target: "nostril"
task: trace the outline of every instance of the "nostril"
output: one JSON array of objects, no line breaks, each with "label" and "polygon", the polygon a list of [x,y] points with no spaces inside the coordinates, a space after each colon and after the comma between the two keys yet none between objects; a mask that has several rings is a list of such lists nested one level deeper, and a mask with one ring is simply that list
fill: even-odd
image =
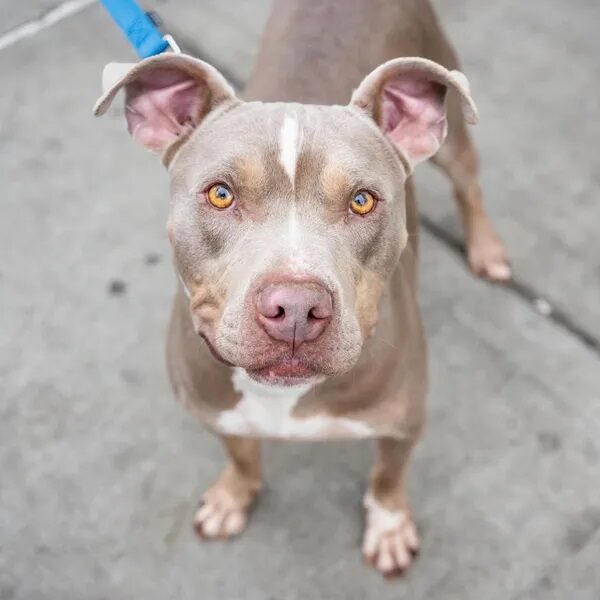
[{"label": "nostril", "polygon": [[326,312],[327,311],[319,310],[319,307],[313,307],[309,310],[308,315],[308,319],[311,320],[317,320],[317,321],[329,318],[330,314],[325,314]]},{"label": "nostril", "polygon": [[257,300],[257,308],[260,316],[269,320],[282,320],[286,317],[286,312],[283,301],[268,289],[260,293]]}]

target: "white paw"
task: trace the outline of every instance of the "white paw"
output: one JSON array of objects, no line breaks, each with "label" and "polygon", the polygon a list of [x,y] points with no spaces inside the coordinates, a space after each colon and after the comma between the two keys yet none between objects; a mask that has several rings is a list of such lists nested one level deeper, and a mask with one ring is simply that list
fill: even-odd
[{"label": "white paw", "polygon": [[194,527],[199,536],[206,539],[228,538],[240,534],[246,527],[248,520],[248,508],[239,506],[225,490],[213,487],[204,494],[203,502],[196,512],[194,519]]},{"label": "white paw", "polygon": [[364,504],[366,511],[366,524],[362,549],[365,559],[386,577],[390,577],[403,574],[410,565],[419,548],[419,542],[415,526],[407,511],[391,511],[385,508],[375,500],[371,494],[367,494],[364,500]]}]

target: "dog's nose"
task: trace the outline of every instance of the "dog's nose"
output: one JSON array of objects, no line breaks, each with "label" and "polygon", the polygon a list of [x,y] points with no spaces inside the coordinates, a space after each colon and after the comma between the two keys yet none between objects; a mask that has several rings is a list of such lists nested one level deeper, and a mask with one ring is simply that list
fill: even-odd
[{"label": "dog's nose", "polygon": [[331,319],[332,313],[332,298],[330,292],[317,283],[275,283],[267,286],[260,291],[257,298],[258,319],[269,336],[275,339],[289,343],[296,347],[305,341],[311,341],[317,339],[324,331]]}]

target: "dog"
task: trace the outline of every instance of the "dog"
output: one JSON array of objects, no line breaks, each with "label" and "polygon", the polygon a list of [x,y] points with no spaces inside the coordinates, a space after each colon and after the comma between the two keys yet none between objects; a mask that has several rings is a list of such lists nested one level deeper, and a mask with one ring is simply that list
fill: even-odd
[{"label": "dog", "polygon": [[420,544],[404,487],[409,458],[423,426],[427,378],[427,353],[417,296],[417,214],[410,175],[417,164],[431,158],[451,179],[464,226],[468,261],[474,273],[497,281],[511,277],[506,252],[483,207],[478,175],[478,156],[464,123],[476,123],[477,110],[454,52],[427,0],[352,0],[348,2],[284,0],[276,2],[243,101],[220,73],[206,62],[181,54],[166,53],[134,64],[109,64],[103,74],[105,91],[95,106],[96,115],[104,114],[120,89],[125,90],[125,112],[129,133],[145,147],[160,154],[170,176],[171,205],[167,228],[179,280],[168,333],[167,363],[174,394],[223,440],[230,462],[204,498],[195,516],[195,527],[202,538],[226,538],[242,533],[261,486],[260,438],[303,440],[376,438],[378,454],[364,501],[366,514],[362,553],[386,577],[406,571]]}]

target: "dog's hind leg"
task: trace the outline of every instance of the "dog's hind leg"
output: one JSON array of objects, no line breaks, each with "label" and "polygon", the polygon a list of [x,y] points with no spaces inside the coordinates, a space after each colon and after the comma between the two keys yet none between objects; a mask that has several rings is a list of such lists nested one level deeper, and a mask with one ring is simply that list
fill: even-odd
[{"label": "dog's hind leg", "polygon": [[503,281],[510,278],[511,272],[505,247],[495,230],[484,207],[479,179],[478,155],[467,129],[455,97],[451,95],[448,100],[448,136],[441,148],[431,160],[451,179],[465,234],[467,259],[473,274],[496,281]]},{"label": "dog's hind leg", "polygon": [[378,442],[378,457],[372,473],[369,489],[364,500],[366,519],[362,550],[365,559],[386,577],[401,575],[409,566],[418,550],[419,541],[406,496],[405,483],[407,464],[415,441],[381,438]]},{"label": "dog's hind leg", "polygon": [[260,442],[255,439],[231,436],[221,436],[230,458],[230,462],[213,485],[203,494],[203,501],[198,509],[194,518],[194,526],[198,534],[204,539],[226,538],[239,534],[245,529],[248,519],[250,509],[262,486],[262,475]]},{"label": "dog's hind leg", "polygon": [[[466,125],[458,96],[454,91],[450,90],[448,96],[447,113],[448,127],[447,138],[438,152],[431,160],[437,166],[448,176],[452,183],[465,234],[467,259],[473,274],[497,281],[510,279],[511,272],[505,247],[495,230],[484,207],[479,177],[479,157]],[[429,4],[425,2],[421,7],[429,13],[423,21],[426,25],[424,55],[451,70],[461,70],[461,66],[453,46],[447,38]]]}]

